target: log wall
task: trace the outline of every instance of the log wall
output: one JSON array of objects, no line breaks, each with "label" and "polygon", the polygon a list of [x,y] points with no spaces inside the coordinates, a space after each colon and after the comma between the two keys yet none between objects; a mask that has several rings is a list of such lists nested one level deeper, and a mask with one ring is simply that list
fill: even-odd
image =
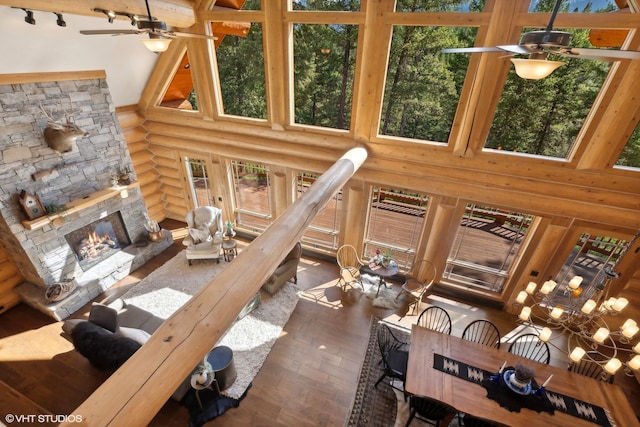
[{"label": "log wall", "polygon": [[10,260],[7,256],[6,252],[2,246],[0,246],[0,314],[14,306],[20,302],[21,298],[14,290],[17,285],[23,282],[23,278],[16,266]]}]

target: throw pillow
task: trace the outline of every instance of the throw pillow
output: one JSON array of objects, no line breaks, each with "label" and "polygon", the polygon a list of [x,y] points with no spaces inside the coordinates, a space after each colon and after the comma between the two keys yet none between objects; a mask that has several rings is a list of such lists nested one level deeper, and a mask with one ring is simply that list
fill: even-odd
[{"label": "throw pillow", "polygon": [[126,327],[119,327],[117,333],[122,336],[129,338],[135,341],[141,345],[143,345],[147,342],[151,335],[147,332],[141,329]]},{"label": "throw pillow", "polygon": [[82,319],[67,319],[63,322],[62,329],[63,331],[66,335],[70,337],[74,328],[80,323],[82,322],[86,322],[86,320]]},{"label": "throw pillow", "polygon": [[115,370],[128,360],[142,345],[129,338],[115,334],[89,321],[77,324],[72,332],[72,341],[77,351],[89,360],[92,365],[101,370]]},{"label": "throw pillow", "polygon": [[205,242],[211,239],[210,233],[208,229],[209,228],[204,227],[202,228],[191,228],[189,229],[189,233],[194,244]]},{"label": "throw pillow", "polygon": [[100,303],[94,302],[91,308],[88,320],[93,323],[106,329],[111,332],[116,332],[117,328],[117,318],[118,314],[116,310],[110,307]]}]

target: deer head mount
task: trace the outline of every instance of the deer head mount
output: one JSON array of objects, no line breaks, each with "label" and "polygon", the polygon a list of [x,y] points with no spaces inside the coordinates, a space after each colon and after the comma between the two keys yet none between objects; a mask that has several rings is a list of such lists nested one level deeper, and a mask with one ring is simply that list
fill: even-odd
[{"label": "deer head mount", "polygon": [[[64,153],[73,150],[75,140],[79,137],[88,136],[88,132],[78,126],[72,122],[72,116],[78,111],[69,113],[63,107],[64,115],[56,119],[52,118],[46,111],[42,105],[39,106],[48,120],[47,125],[43,133],[44,138],[49,147],[56,151]],[[60,121],[64,118],[64,122]]]}]

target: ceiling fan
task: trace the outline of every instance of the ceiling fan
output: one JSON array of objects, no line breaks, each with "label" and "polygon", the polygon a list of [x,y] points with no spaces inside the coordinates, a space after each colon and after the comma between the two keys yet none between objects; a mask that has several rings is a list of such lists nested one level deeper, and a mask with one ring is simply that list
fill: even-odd
[{"label": "ceiling fan", "polygon": [[124,30],[119,29],[107,30],[81,30],[80,33],[84,35],[112,35],[147,34],[150,38],[141,40],[149,50],[157,53],[166,51],[172,39],[183,37],[217,40],[217,37],[208,35],[182,32],[178,32],[168,29],[167,24],[154,18],[151,14],[148,0],[145,1],[147,16],[133,15],[128,13],[99,9],[94,9],[94,11],[105,13],[111,23],[116,15],[126,16],[131,19],[132,25],[136,25],[138,29]]},{"label": "ceiling fan", "polygon": [[547,61],[549,54],[553,54],[566,57],[607,61],[615,61],[625,59],[640,59],[640,51],[631,51],[584,48],[570,48],[571,34],[566,32],[552,30],[562,0],[556,0],[550,20],[545,30],[528,32],[523,34],[518,45],[507,45],[491,47],[451,48],[441,49],[443,53],[505,52],[515,54],[530,55],[528,59],[522,59],[512,58],[511,60],[514,64],[518,75],[523,78],[535,80],[546,77],[558,67],[565,63],[558,61]]}]

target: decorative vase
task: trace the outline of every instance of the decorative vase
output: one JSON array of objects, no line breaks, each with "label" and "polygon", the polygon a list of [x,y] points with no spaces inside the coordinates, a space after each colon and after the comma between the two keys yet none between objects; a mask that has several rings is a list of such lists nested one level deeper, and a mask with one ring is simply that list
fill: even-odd
[{"label": "decorative vase", "polygon": [[148,237],[149,240],[152,241],[157,241],[162,239],[163,237],[162,230],[155,232],[149,232]]}]

